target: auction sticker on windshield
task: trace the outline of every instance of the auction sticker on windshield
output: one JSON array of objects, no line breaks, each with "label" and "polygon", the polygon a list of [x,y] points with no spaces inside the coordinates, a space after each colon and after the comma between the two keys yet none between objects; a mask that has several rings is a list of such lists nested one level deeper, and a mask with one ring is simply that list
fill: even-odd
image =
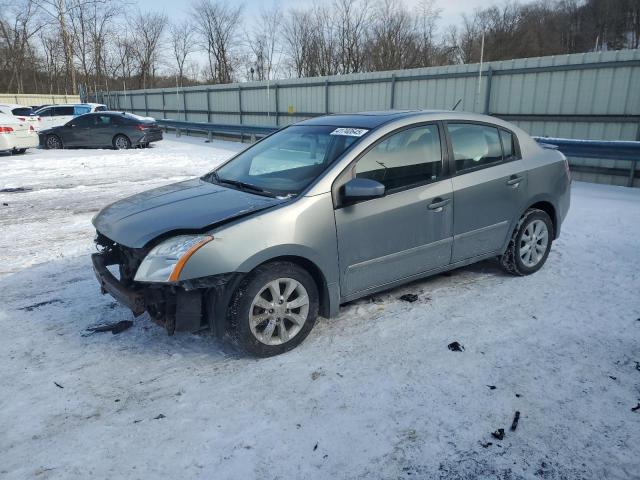
[{"label": "auction sticker on windshield", "polygon": [[367,133],[368,129],[348,128],[337,128],[329,134],[332,135],[338,135],[345,136],[360,137]]}]

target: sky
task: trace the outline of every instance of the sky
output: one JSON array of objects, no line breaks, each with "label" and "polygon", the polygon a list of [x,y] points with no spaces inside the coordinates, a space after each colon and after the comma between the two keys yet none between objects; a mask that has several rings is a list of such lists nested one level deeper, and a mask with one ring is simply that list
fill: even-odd
[{"label": "sky", "polygon": [[[436,0],[436,7],[441,10],[441,18],[438,25],[441,29],[451,24],[460,24],[462,13],[471,13],[474,9],[496,3],[502,3],[498,0],[493,1],[481,0]],[[169,18],[187,17],[190,9],[188,0],[140,0],[131,3],[137,5],[143,10],[151,10],[155,11],[162,10],[167,14]],[[293,6],[298,7],[308,5],[326,3],[331,4],[334,0],[279,0],[280,6],[285,10]],[[257,12],[264,5],[270,4],[268,0],[245,0],[237,3],[244,3],[244,11],[246,16],[250,18],[253,12]],[[418,4],[420,0],[405,0],[405,4],[409,6]],[[228,0],[235,3],[234,0]]]}]

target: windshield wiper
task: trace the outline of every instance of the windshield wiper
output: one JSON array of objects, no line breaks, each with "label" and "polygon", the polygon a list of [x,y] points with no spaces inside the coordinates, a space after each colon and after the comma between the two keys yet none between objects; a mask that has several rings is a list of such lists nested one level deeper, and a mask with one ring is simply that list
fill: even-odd
[{"label": "windshield wiper", "polygon": [[259,194],[275,198],[276,196],[274,193],[252,184],[236,180],[221,178],[216,172],[212,172],[212,177],[218,182],[216,183],[233,185],[240,188],[244,190],[250,190]]}]

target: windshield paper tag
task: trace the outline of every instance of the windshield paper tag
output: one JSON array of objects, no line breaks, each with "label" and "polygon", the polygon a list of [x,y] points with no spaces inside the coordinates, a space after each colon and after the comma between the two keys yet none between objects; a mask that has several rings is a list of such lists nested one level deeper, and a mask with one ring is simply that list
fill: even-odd
[{"label": "windshield paper tag", "polygon": [[349,128],[338,128],[333,131],[329,134],[332,135],[349,136],[356,137],[360,137],[369,131],[367,129]]}]

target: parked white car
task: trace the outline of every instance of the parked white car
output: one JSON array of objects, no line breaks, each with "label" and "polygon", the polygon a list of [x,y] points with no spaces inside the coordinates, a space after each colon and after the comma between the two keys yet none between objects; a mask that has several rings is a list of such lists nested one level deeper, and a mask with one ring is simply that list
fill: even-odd
[{"label": "parked white car", "polygon": [[16,117],[19,121],[26,122],[30,125],[32,125],[36,131],[39,130],[41,120],[39,116],[34,113],[32,107],[23,105],[15,104],[0,104],[0,112],[1,112],[7,115]]},{"label": "parked white car", "polygon": [[38,135],[34,127],[25,121],[22,121],[12,115],[8,115],[0,111],[0,152],[10,152],[20,154],[24,153],[27,148],[34,148],[38,146]]},{"label": "parked white car", "polygon": [[64,125],[75,117],[83,114],[95,112],[106,111],[107,109],[106,105],[91,103],[82,103],[76,104],[53,105],[47,106],[40,109],[34,113],[41,118],[40,127],[41,129]]}]

